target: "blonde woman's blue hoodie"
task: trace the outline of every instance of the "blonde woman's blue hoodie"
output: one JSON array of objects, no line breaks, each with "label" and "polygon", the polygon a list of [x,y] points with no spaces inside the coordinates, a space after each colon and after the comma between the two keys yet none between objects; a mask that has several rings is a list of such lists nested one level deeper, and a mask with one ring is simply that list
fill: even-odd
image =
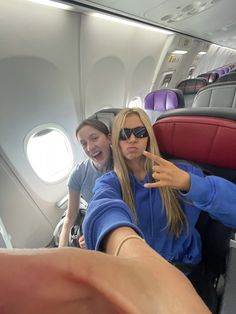
[{"label": "blonde woman's blue hoodie", "polygon": [[185,162],[176,162],[176,165],[190,174],[191,182],[191,186],[188,193],[180,193],[187,201],[179,200],[184,211],[188,222],[188,227],[183,230],[178,238],[168,230],[166,212],[162,202],[158,188],[145,188],[143,184],[150,181],[150,176],[146,176],[143,182],[140,182],[130,173],[130,180],[134,197],[138,222],[135,224],[131,211],[127,205],[122,199],[121,187],[116,173],[112,171],[104,175],[95,182],[94,195],[89,205],[83,226],[87,249],[97,250],[101,250],[101,245],[104,238],[108,233],[117,228],[123,226],[130,227],[143,237],[148,244],[168,261],[189,264],[196,264],[200,262],[201,258],[201,239],[199,234],[195,227],[199,217],[201,210],[208,212],[210,216],[233,228],[236,228],[236,186],[232,183],[219,177],[211,176],[204,177],[201,169]]}]

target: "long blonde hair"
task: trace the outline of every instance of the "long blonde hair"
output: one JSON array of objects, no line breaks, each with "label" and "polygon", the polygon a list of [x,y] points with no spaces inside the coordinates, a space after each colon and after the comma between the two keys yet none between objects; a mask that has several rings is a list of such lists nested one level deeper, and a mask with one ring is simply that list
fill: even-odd
[{"label": "long blonde hair", "polygon": [[[132,114],[136,114],[140,119],[147,130],[149,139],[146,150],[156,155],[160,155],[160,153],[152,126],[148,116],[145,111],[139,108],[125,108],[120,111],[116,116],[113,123],[112,134],[112,141],[114,164],[114,170],[118,177],[119,181],[121,185],[123,199],[127,204],[131,210],[135,222],[137,223],[137,214],[135,208],[134,196],[132,191],[131,184],[129,176],[129,170],[126,163],[120,148],[119,141],[119,137],[120,131],[124,126],[126,117]],[[171,232],[178,236],[181,232],[184,226],[187,226],[187,222],[186,217],[179,203],[177,191],[171,188],[167,187],[159,188],[162,201],[164,206],[166,210],[167,220],[167,226]],[[154,163],[153,161],[144,157],[144,168],[146,172],[150,174],[152,170]]]}]

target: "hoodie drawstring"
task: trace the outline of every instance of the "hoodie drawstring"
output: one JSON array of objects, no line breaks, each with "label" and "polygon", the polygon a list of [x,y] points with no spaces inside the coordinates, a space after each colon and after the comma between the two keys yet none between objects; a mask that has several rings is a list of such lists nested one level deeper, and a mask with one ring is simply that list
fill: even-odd
[{"label": "hoodie drawstring", "polygon": [[152,196],[152,190],[151,188],[147,189],[149,190],[149,200],[150,214],[151,220],[150,218],[151,222],[150,221],[151,228],[151,235],[153,238],[154,234],[154,226],[153,211]]}]

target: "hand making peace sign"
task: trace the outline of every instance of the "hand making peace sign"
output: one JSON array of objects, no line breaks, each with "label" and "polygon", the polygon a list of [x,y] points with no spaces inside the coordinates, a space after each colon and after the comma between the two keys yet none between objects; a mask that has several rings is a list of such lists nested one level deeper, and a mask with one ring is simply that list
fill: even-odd
[{"label": "hand making peace sign", "polygon": [[143,185],[147,188],[160,187],[169,187],[187,192],[189,191],[191,182],[190,181],[190,175],[185,171],[179,168],[171,162],[164,159],[159,156],[158,156],[144,150],[143,155],[152,160],[156,163],[155,164],[152,169],[153,170],[152,175],[153,178],[158,181],[151,183],[147,183]]}]

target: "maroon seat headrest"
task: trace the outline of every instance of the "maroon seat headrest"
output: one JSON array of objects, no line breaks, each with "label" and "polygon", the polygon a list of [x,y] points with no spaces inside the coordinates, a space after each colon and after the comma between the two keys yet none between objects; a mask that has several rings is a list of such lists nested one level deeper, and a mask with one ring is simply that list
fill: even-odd
[{"label": "maroon seat headrest", "polygon": [[200,76],[200,78],[202,77],[206,79],[207,79],[208,83],[210,84],[214,82],[218,79],[219,75],[218,73],[214,72],[205,72],[207,73],[203,73],[197,76],[199,78]]},{"label": "maroon seat headrest", "polygon": [[200,89],[208,85],[208,81],[204,78],[203,77],[200,77],[192,79],[187,79],[180,82],[176,87],[176,88],[181,90],[182,91],[184,95],[196,94],[198,91]]},{"label": "maroon seat headrest", "polygon": [[218,117],[198,116],[181,116],[175,116],[163,117],[156,121],[153,127],[159,148],[161,153],[170,155],[174,157],[192,161],[194,162],[208,164],[224,168],[236,169],[236,121],[226,119]]}]

